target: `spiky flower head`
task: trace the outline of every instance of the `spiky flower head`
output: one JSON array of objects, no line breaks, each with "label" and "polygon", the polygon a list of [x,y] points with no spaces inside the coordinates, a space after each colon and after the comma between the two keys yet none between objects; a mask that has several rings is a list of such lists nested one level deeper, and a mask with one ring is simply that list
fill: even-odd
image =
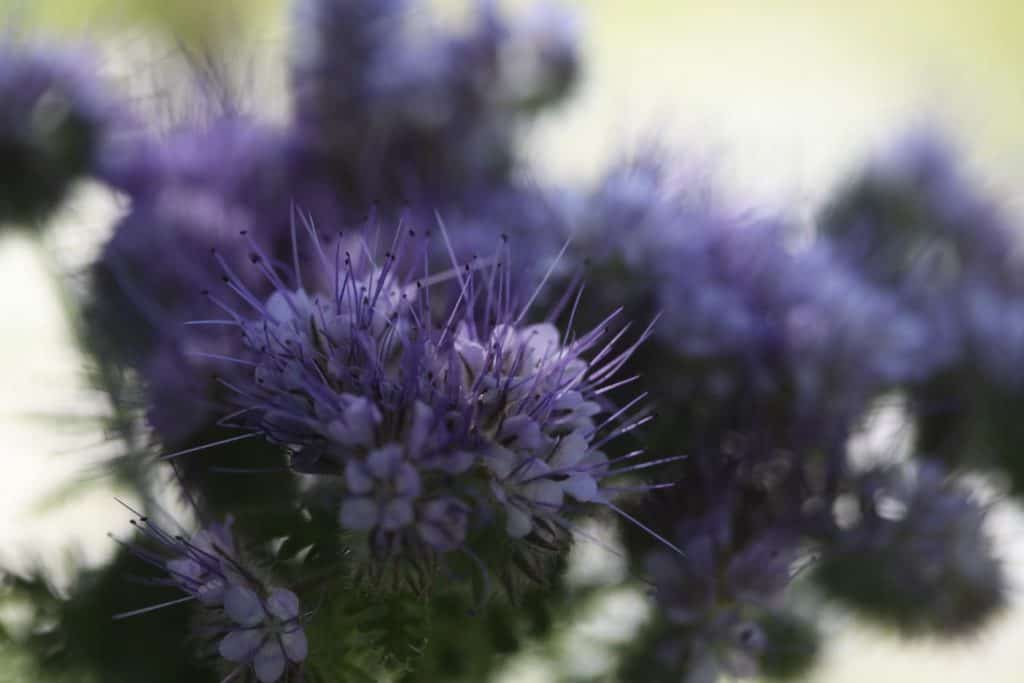
[{"label": "spiky flower head", "polygon": [[873,284],[835,255],[827,242],[795,243],[798,232],[785,218],[760,216],[736,210],[717,198],[709,182],[676,160],[649,153],[613,168],[584,201],[575,222],[581,227],[576,249],[591,260],[598,282],[613,281],[629,313],[652,309],[664,312],[655,337],[666,352],[658,357],[673,359],[683,368],[664,393],[667,400],[684,401],[718,399],[717,412],[723,416],[741,400],[748,413],[752,405],[790,403],[796,412],[812,414],[820,422],[851,418],[875,394],[898,383],[927,373],[944,350],[916,310],[891,292]]},{"label": "spiky flower head", "polygon": [[1004,569],[986,529],[987,510],[974,493],[934,465],[921,465],[918,470],[874,469],[861,474],[856,482],[853,512],[824,553],[814,575],[832,596],[869,617],[898,627],[908,635],[969,633],[975,631],[1005,604],[1007,586]]},{"label": "spiky flower head", "polygon": [[647,553],[645,569],[653,584],[657,611],[652,647],[667,670],[687,681],[716,681],[720,676],[745,677],[758,675],[762,660],[773,660],[773,649],[786,648],[787,644],[768,635],[784,592],[794,575],[799,553],[799,536],[782,526],[761,529],[757,534],[743,533],[735,527],[728,505],[718,504],[704,516],[678,522],[675,538],[683,552],[681,556],[659,548]]},{"label": "spiky flower head", "polygon": [[306,226],[321,260],[318,273],[302,273],[297,262],[286,281],[253,241],[253,260],[276,287],[270,297],[260,298],[244,287],[224,261],[229,286],[243,301],[237,305],[217,299],[231,318],[222,322],[239,333],[249,354],[236,362],[249,368],[248,376],[228,383],[238,407],[228,422],[263,438],[289,449],[292,470],[312,475],[311,486],[332,490],[340,497],[338,518],[343,528],[368,533],[374,551],[386,553],[402,548],[424,548],[440,552],[462,547],[473,534],[499,520],[508,536],[553,542],[572,526],[571,511],[579,504],[615,505],[604,479],[615,472],[601,448],[649,418],[628,412],[640,400],[615,411],[602,397],[646,332],[634,344],[614,350],[625,329],[608,339],[611,320],[580,337],[563,334],[550,322],[527,324],[531,301],[518,305],[510,288],[508,246],[502,245],[491,259],[462,265],[448,273],[432,276],[423,271],[429,238],[401,231],[389,251],[377,261],[364,238],[338,238],[326,245]]},{"label": "spiky flower head", "polygon": [[211,524],[188,537],[183,534],[171,534],[145,516],[131,522],[141,535],[140,541],[127,545],[133,553],[165,573],[153,583],[175,588],[187,595],[182,598],[122,614],[116,618],[132,617],[186,602],[194,602],[198,607],[195,634],[203,649],[202,656],[216,652],[231,671],[226,680],[256,680],[262,683],[294,680],[309,652],[298,598],[292,590],[273,585],[260,577],[260,572],[245,560],[231,530],[232,522],[230,518],[224,524]]},{"label": "spiky flower head", "polygon": [[519,120],[560,98],[569,90],[577,73],[576,36],[572,21],[564,12],[540,11],[517,23],[502,15],[492,0],[475,1],[473,21],[466,31],[457,34],[433,22],[425,3],[407,0],[305,0],[297,4],[291,70],[298,136],[308,157],[323,164],[344,188],[361,200],[461,197],[467,188],[484,188],[506,179],[513,160],[514,139]]},{"label": "spiky flower head", "polygon": [[126,176],[121,188],[132,200],[93,269],[94,292],[86,313],[95,346],[101,353],[138,370],[146,381],[149,419],[163,444],[176,449],[215,422],[216,386],[210,360],[192,351],[232,355],[241,352],[238,340],[217,329],[186,326],[188,321],[217,317],[218,309],[198,293],[221,283],[214,249],[259,296],[266,296],[271,289],[257,269],[248,262],[248,250],[237,234],[245,230],[266,252],[287,260],[292,252],[287,226],[291,199],[328,211],[315,182],[303,181],[290,165],[287,132],[241,115],[230,115],[178,128],[162,138],[149,140],[117,173]]}]

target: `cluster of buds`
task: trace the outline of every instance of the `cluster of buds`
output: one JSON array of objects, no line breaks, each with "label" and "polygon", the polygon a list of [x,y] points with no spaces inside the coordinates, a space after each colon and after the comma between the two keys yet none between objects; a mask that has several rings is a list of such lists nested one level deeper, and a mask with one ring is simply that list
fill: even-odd
[{"label": "cluster of buds", "polygon": [[133,553],[165,573],[153,582],[178,589],[186,594],[183,598],[122,614],[118,618],[133,616],[186,602],[195,602],[199,609],[197,636],[211,645],[216,644],[216,651],[232,670],[226,680],[234,680],[251,672],[260,683],[274,683],[284,680],[293,680],[292,673],[299,671],[308,654],[308,646],[298,597],[290,590],[272,585],[258,577],[258,571],[245,561],[236,544],[231,528],[231,518],[222,524],[211,524],[187,538],[183,535],[172,535],[146,517],[141,516],[131,524],[140,532],[141,538],[128,546]]}]

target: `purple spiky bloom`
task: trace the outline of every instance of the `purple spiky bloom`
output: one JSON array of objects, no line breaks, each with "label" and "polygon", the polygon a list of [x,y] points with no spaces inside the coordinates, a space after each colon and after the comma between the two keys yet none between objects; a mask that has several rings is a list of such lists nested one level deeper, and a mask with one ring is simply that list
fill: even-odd
[{"label": "purple spiky bloom", "polygon": [[164,572],[164,577],[152,580],[154,584],[174,587],[185,593],[185,597],[122,614],[115,618],[132,617],[186,602],[199,603],[200,623],[197,633],[201,640],[215,646],[219,655],[231,665],[232,671],[226,680],[231,680],[250,670],[260,683],[275,683],[302,665],[309,652],[298,597],[290,590],[269,584],[258,576],[259,572],[245,561],[235,541],[230,517],[224,524],[211,524],[187,538],[183,535],[172,535],[148,518],[141,516],[131,524],[142,534],[140,541],[126,545],[132,553]]},{"label": "purple spiky bloom", "polygon": [[75,180],[100,169],[106,144],[118,123],[126,126],[129,119],[95,77],[95,67],[84,53],[5,42],[0,48],[0,96],[5,104],[0,117],[0,154],[5,160],[0,178],[0,222],[37,222],[45,219],[59,205]]},{"label": "purple spiky bloom", "polygon": [[334,214],[334,202],[319,200],[327,194],[315,191],[315,181],[296,188],[300,175],[291,164],[289,139],[285,132],[241,116],[229,116],[170,132],[163,140],[149,142],[127,165],[131,170],[123,188],[132,201],[129,209],[117,225],[94,270],[98,293],[90,308],[90,323],[110,353],[141,371],[148,393],[149,418],[162,442],[175,447],[214,422],[216,391],[210,359],[195,352],[200,350],[220,355],[242,353],[238,340],[217,329],[185,326],[188,321],[214,318],[220,311],[199,293],[221,283],[213,250],[229,263],[245,285],[264,297],[272,288],[249,261],[249,252],[237,234],[245,230],[264,252],[289,260],[292,246],[287,228],[292,199]]},{"label": "purple spiky bloom", "polygon": [[864,278],[834,254],[828,243],[793,244],[793,230],[784,220],[734,212],[716,198],[707,181],[657,156],[644,156],[611,170],[581,206],[573,222],[579,226],[578,250],[604,278],[613,279],[629,310],[660,310],[663,314],[656,336],[668,351],[692,368],[675,382],[682,387],[673,398],[715,397],[733,399],[740,388],[769,400],[790,394],[798,411],[820,411],[825,400],[844,418],[855,415],[868,399],[883,389],[926,374],[944,351],[917,310],[905,301]]},{"label": "purple spiky bloom", "polygon": [[504,179],[512,161],[514,137],[521,119],[566,94],[578,73],[574,22],[563,13],[538,11],[517,23],[502,16],[490,0],[476,2],[475,20],[464,34],[454,34],[423,18],[428,14],[422,3],[399,0],[307,0],[298,4],[291,70],[297,129],[305,154],[325,167],[356,197],[374,202],[400,196],[406,199],[462,196],[467,188],[481,188]]},{"label": "purple spiky bloom", "polygon": [[[313,485],[335,490],[340,495],[339,520],[344,528],[368,533],[377,551],[412,544],[440,551],[461,547],[473,529],[502,518],[508,536],[519,539],[536,533],[549,538],[573,526],[568,516],[576,503],[615,506],[604,478],[633,468],[614,469],[601,448],[649,419],[643,412],[629,413],[643,397],[616,411],[602,395],[621,380],[617,374],[648,332],[631,345],[615,350],[624,330],[607,339],[613,317],[580,338],[561,333],[552,323],[528,324],[524,321],[535,295],[524,305],[517,304],[510,287],[509,249],[503,244],[492,259],[462,265],[445,274],[431,276],[423,271],[429,238],[400,232],[391,249],[378,262],[364,238],[339,238],[323,245],[310,226],[307,231],[320,257],[319,273],[303,272],[297,263],[285,280],[251,239],[254,263],[274,286],[273,294],[263,298],[248,289],[224,260],[228,288],[242,303],[215,298],[230,318],[218,324],[233,330],[243,341],[247,356],[224,361],[248,368],[248,375],[227,381],[238,408],[227,422],[289,449],[293,470],[315,476]],[[446,299],[444,281],[454,285],[454,294]]]},{"label": "purple spiky bloom", "polygon": [[1021,376],[1013,361],[1023,352],[1017,321],[1022,292],[1020,244],[1007,212],[977,187],[961,169],[955,150],[934,130],[920,130],[900,140],[889,153],[876,160],[836,197],[824,213],[820,224],[834,246],[833,253],[874,282],[913,306],[927,325],[932,344],[944,349],[939,369],[966,363],[979,367],[995,384],[1018,384]]},{"label": "purple spiky bloom", "polygon": [[686,680],[718,680],[719,676],[745,677],[758,675],[759,661],[768,647],[781,645],[769,642],[758,618],[778,605],[793,576],[799,549],[799,536],[783,526],[765,528],[753,536],[734,527],[735,522],[727,504],[720,504],[703,516],[678,523],[675,538],[683,552],[682,556],[658,548],[646,554],[645,563],[648,576],[653,583],[659,614],[667,623],[656,649],[665,666],[687,674]]},{"label": "purple spiky bloom", "polygon": [[975,492],[931,462],[912,467],[871,469],[855,476],[846,516],[826,546],[827,550],[815,574],[832,595],[872,619],[898,627],[908,635],[973,633],[1005,605],[1007,586],[1006,572],[986,528],[988,509]]}]

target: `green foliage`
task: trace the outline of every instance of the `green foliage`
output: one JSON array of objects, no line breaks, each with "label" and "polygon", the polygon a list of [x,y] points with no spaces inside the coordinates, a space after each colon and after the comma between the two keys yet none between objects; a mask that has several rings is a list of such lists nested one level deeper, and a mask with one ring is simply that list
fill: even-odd
[{"label": "green foliage", "polygon": [[[900,573],[899,558],[894,558],[884,549],[874,550],[863,548],[854,553],[824,553],[812,576],[830,597],[837,599],[867,620],[883,626],[896,628],[902,635],[913,636],[937,634],[948,636],[974,633],[1006,604],[1001,582],[949,573],[942,577],[941,591],[909,580],[907,576]],[[977,557],[979,563],[990,563],[989,558]]]},{"label": "green foliage", "polygon": [[417,659],[425,641],[429,619],[426,602],[409,594],[382,595],[341,583],[324,594],[313,608],[315,612],[306,629],[310,644],[310,656],[307,668],[311,683],[364,683],[397,680],[399,676],[409,671]]},{"label": "green foliage", "polygon": [[168,589],[131,580],[139,575],[139,561],[126,551],[122,551],[103,569],[80,571],[66,598],[57,596],[41,574],[25,577],[9,577],[1,603],[30,605],[32,610],[25,638],[12,641],[28,655],[43,681],[101,681],[105,683],[173,683],[183,681],[199,683],[217,680],[209,668],[196,661],[193,650],[182,634],[187,633],[190,611],[184,606],[114,621],[113,615],[166,601],[174,597]]},{"label": "green foliage", "polygon": [[820,649],[820,636],[814,624],[791,613],[778,611],[767,612],[757,621],[765,636],[766,647],[758,662],[763,676],[772,679],[793,680],[806,674],[815,663]]}]

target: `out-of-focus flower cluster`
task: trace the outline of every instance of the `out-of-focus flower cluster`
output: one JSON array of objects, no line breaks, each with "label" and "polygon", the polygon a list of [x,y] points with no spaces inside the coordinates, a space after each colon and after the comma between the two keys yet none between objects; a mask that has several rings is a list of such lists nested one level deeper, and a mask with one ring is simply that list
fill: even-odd
[{"label": "out-of-focus flower cluster", "polygon": [[[1007,603],[1006,575],[985,528],[987,513],[961,475],[968,470],[1006,479],[1015,494],[1024,486],[1024,423],[1014,415],[1024,376],[1024,271],[1011,217],[975,188],[937,133],[916,133],[836,192],[808,234],[784,214],[767,216],[722,195],[685,159],[645,150],[607,170],[592,187],[541,187],[523,182],[528,166],[516,155],[521,130],[568,94],[581,71],[576,20],[551,6],[513,17],[484,0],[460,30],[444,26],[413,0],[298,0],[293,9],[288,121],[273,125],[234,103],[200,106],[207,114],[157,133],[64,53],[9,45],[0,54],[0,88],[9,103],[0,119],[0,150],[7,151],[0,191],[0,222],[38,224],[59,206],[77,178],[92,177],[118,192],[125,206],[82,294],[84,341],[102,377],[121,380],[142,405],[116,405],[129,425],[144,419],[153,456],[135,466],[168,476],[202,531],[173,535],[142,517],[127,548],[161,573],[151,584],[185,596],[125,611],[124,624],[192,602],[191,658],[230,680],[480,680],[527,635],[549,634],[556,609],[571,615],[588,598],[562,588],[572,535],[590,536],[580,521],[617,523],[632,583],[649,587],[655,614],[621,655],[620,679],[713,681],[721,677],[796,676],[807,670],[820,646],[812,611],[828,600],[910,634],[958,635],[979,629]],[[880,409],[902,404],[915,455],[898,467],[865,466],[850,447]],[[172,667],[152,675],[180,681],[195,675]],[[458,652],[467,629],[481,652]]]},{"label": "out-of-focus flower cluster", "polygon": [[232,665],[231,679],[250,669],[260,683],[274,683],[286,677],[286,670],[295,670],[308,656],[308,643],[302,624],[298,597],[288,589],[266,585],[257,575],[257,569],[247,564],[236,545],[231,529],[231,520],[202,529],[187,539],[180,534],[172,535],[145,517],[133,521],[133,526],[140,530],[143,541],[128,547],[130,551],[166,574],[158,582],[178,589],[186,594],[185,598],[120,615],[122,619],[194,599],[200,606],[199,625],[194,632],[205,648],[215,643],[218,655]]}]

